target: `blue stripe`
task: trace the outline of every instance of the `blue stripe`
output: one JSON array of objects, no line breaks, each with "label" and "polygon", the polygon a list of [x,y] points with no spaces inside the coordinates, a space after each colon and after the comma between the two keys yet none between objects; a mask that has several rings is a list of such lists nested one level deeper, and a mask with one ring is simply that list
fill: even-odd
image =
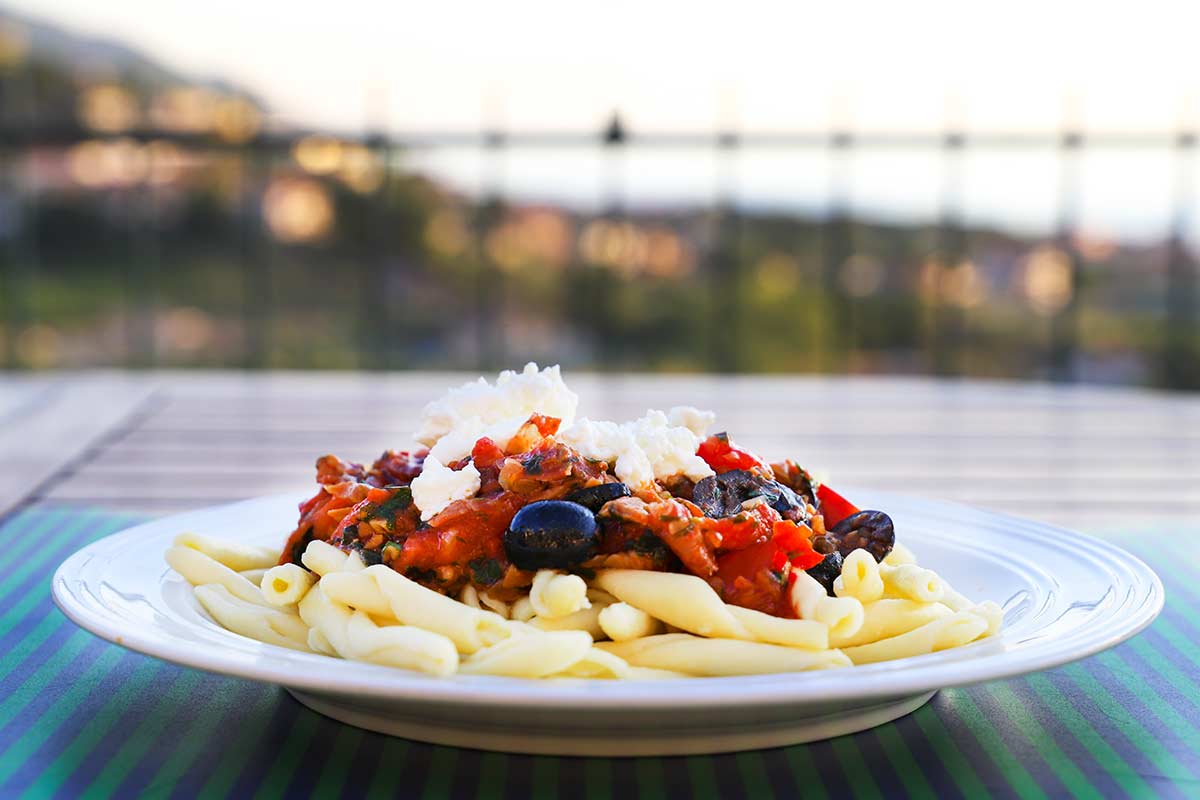
[{"label": "blue stripe", "polygon": [[280,702],[270,720],[262,731],[262,736],[254,741],[253,745],[248,749],[249,755],[243,770],[236,780],[230,793],[233,797],[249,797],[261,784],[267,772],[274,762],[276,748],[293,728],[300,713],[313,713],[304,708],[288,694],[281,692]]},{"label": "blue stripe", "polygon": [[975,733],[954,710],[955,702],[961,702],[961,698],[979,689],[951,689],[938,692],[926,706],[914,713],[924,713],[926,709],[935,714],[954,748],[964,753],[967,761],[973,768],[980,780],[993,796],[1014,796],[1012,787],[995,759],[978,739]]}]

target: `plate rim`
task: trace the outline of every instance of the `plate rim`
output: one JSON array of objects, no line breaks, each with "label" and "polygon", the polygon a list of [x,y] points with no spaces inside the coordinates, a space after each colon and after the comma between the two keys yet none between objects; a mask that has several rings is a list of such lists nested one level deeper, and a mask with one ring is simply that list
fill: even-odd
[{"label": "plate rim", "polygon": [[[100,551],[149,528],[161,528],[180,520],[253,506],[296,501],[294,494],[274,494],[152,519],[104,537],[73,553],[59,565],[50,583],[53,602],[71,622],[113,644],[169,662],[209,672],[319,693],[425,703],[452,703],[503,707],[552,706],[557,708],[666,709],[688,699],[712,707],[869,700],[982,683],[1041,671],[1087,658],[1132,638],[1151,624],[1164,608],[1165,592],[1160,578],[1144,561],[1105,539],[1051,524],[950,502],[878,490],[857,490],[862,494],[929,508],[945,515],[981,517],[996,524],[1034,529],[1039,533],[1070,537],[1139,580],[1129,584],[1146,588],[1133,612],[1113,619],[1102,634],[1088,638],[1075,650],[1031,648],[942,661],[935,659],[989,644],[987,640],[936,654],[819,672],[727,677],[702,677],[654,682],[565,680],[555,682],[493,676],[457,676],[438,678],[394,668],[349,661],[356,669],[338,671],[339,683],[333,683],[322,670],[285,671],[299,658],[301,663],[324,664],[328,656],[303,653],[256,641],[262,655],[276,658],[243,664],[244,653],[215,648],[189,647],[169,631],[156,627],[129,629],[114,612],[84,602],[69,589],[75,573]],[[824,680],[828,675],[846,676],[849,670],[870,681]],[[671,687],[671,692],[620,691],[621,688]],[[815,696],[812,684],[835,683]],[[384,682],[371,681],[371,675],[386,678]],[[356,670],[367,677],[353,680]],[[595,689],[579,693],[580,685]],[[246,642],[255,641],[226,632]]]}]

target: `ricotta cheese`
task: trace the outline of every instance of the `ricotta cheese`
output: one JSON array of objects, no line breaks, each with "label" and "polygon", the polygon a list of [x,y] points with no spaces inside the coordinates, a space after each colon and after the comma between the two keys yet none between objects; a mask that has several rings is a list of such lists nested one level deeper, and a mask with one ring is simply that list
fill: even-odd
[{"label": "ricotta cheese", "polygon": [[463,469],[455,471],[446,466],[431,454],[426,458],[421,472],[412,482],[410,487],[414,504],[421,510],[421,520],[427,521],[444,509],[452,502],[473,497],[479,490],[481,483],[481,476],[474,464],[468,463]]},{"label": "ricotta cheese", "polygon": [[529,417],[536,413],[561,419],[561,429],[573,425],[579,397],[564,384],[558,365],[539,370],[536,364],[531,362],[519,373],[507,370],[500,373],[494,385],[482,378],[447,391],[443,397],[426,405],[422,413],[422,419],[414,438],[431,449],[431,455],[446,463],[468,456],[478,438],[488,436],[503,448]]},{"label": "ricotta cheese", "polygon": [[716,414],[711,411],[698,409],[691,406],[675,406],[670,409],[667,415],[669,425],[675,427],[685,427],[701,439],[705,438],[707,430],[716,420]]},{"label": "ricotta cheese", "polygon": [[[651,410],[642,418],[621,424],[583,419],[559,435],[559,439],[577,450],[585,457],[607,461],[621,480],[631,487],[641,487],[651,484],[654,479],[664,479],[681,473],[695,482],[714,473],[708,464],[695,454],[702,436],[685,425],[672,425],[664,411]],[[692,420],[696,425],[706,418],[705,412],[697,412]]]}]

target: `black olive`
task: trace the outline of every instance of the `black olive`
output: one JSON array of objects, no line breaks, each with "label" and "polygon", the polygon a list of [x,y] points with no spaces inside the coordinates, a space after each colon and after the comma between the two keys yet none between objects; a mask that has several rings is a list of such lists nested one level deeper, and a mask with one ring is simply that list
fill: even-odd
[{"label": "black olive", "polygon": [[[806,501],[788,486],[774,481],[769,481],[764,488],[764,495],[768,497],[768,501],[771,507],[780,513],[782,518],[801,523],[808,523],[810,519]],[[776,493],[773,497],[772,492]]]},{"label": "black olive", "polygon": [[826,589],[826,594],[833,597],[833,583],[841,574],[841,553],[829,553],[821,562],[805,571]]},{"label": "black olive", "polygon": [[509,560],[520,569],[531,570],[546,568],[566,569],[583,563],[595,554],[599,541],[599,531],[595,517],[589,509],[575,502],[556,500],[547,500],[530,503],[516,514],[504,536],[504,547]]},{"label": "black olive", "polygon": [[884,511],[864,510],[845,518],[827,532],[827,536],[835,541],[842,556],[847,556],[855,549],[866,549],[877,561],[881,561],[892,551],[895,541],[894,525],[890,517]]},{"label": "black olive", "polygon": [[820,563],[810,568],[806,572],[823,586],[829,595],[833,596],[833,583],[841,574],[843,563],[843,558],[841,554],[835,551],[826,555]]},{"label": "black olive", "polygon": [[698,482],[693,491],[693,502],[701,508],[707,516],[714,518],[726,517],[738,513],[743,502],[752,497],[762,495],[762,479],[747,470],[735,470],[707,477]]},{"label": "black olive", "polygon": [[812,537],[811,543],[815,552],[824,555],[837,552],[837,543],[825,535]]},{"label": "black olive", "polygon": [[744,502],[754,497],[764,497],[769,505],[787,519],[799,522],[808,522],[806,504],[790,488],[775,481],[745,470],[735,470],[704,478],[696,484],[691,499],[710,517],[716,518],[732,516],[740,511]]},{"label": "black olive", "polygon": [[595,513],[599,511],[607,502],[632,495],[629,489],[625,483],[614,482],[602,484],[577,490],[565,498],[568,501],[580,504]]}]

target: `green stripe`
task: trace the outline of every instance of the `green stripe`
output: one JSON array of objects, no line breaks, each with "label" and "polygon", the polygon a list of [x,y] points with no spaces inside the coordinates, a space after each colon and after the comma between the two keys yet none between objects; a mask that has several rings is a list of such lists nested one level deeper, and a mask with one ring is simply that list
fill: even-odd
[{"label": "green stripe", "polygon": [[[87,789],[88,796],[107,797],[113,794],[127,775],[134,769],[148,750],[162,738],[173,715],[196,695],[196,689],[205,677],[203,673],[191,670],[181,670],[154,706],[131,731],[123,730],[124,742]],[[85,760],[81,757],[75,768]]]},{"label": "green stripe", "polygon": [[408,741],[389,737],[384,744],[374,778],[366,793],[370,797],[396,797],[401,794],[400,787],[404,775],[407,757],[411,747]]},{"label": "green stripe", "polygon": [[907,744],[900,735],[896,725],[886,724],[875,728],[886,758],[893,767],[906,791],[910,796],[926,798],[932,798],[936,795],[920,768]]},{"label": "green stripe", "polygon": [[122,654],[119,650],[112,648],[104,651],[84,674],[46,710],[41,714],[36,724],[24,732],[5,753],[0,762],[0,785],[6,781],[19,769],[71,714],[79,708],[98,682],[118,663]]},{"label": "green stripe", "polygon": [[984,691],[989,691],[1006,713],[1013,727],[1028,741],[1070,792],[1076,797],[1099,798],[1099,794],[1070,758],[1046,731],[1006,683],[985,685]]},{"label": "green stripe", "polygon": [[[9,565],[25,560],[29,553],[36,549],[45,549],[49,538],[59,539],[61,535],[52,533],[51,529],[60,525],[70,525],[67,538],[75,536],[85,517],[90,517],[90,514],[81,514],[77,517],[69,515],[49,514],[38,519],[35,526],[28,530],[21,530],[19,535],[3,535],[5,547],[0,556],[0,570],[7,574]],[[60,541],[49,541],[52,546],[64,544]],[[7,541],[16,538],[17,542]],[[105,530],[112,530],[107,525]]]},{"label": "green stripe", "polygon": [[1126,793],[1151,795],[1151,789],[1116,750],[1111,747],[1090,725],[1044,674],[1034,674],[1025,679],[1033,691],[1046,705],[1056,717],[1087,750],[1098,765],[1113,777]]},{"label": "green stripe", "polygon": [[422,796],[426,798],[443,798],[448,796],[452,787],[454,774],[454,769],[458,751],[454,748],[442,746],[434,746],[430,759],[429,770]]},{"label": "green stripe", "polygon": [[496,753],[483,753],[481,760],[475,796],[481,800],[497,800],[503,797],[504,793],[507,768],[507,757]]},{"label": "green stripe", "polygon": [[[1158,719],[1186,744],[1195,742],[1198,735],[1196,726],[1186,717],[1182,715],[1171,699],[1163,697],[1156,691],[1151,691],[1135,668],[1131,667],[1114,654],[1104,653],[1097,657],[1098,662],[1116,674],[1124,674],[1120,681],[1137,695],[1138,699],[1150,709]],[[1195,687],[1194,680],[1182,674],[1169,663],[1158,663],[1162,656],[1140,640],[1136,640],[1127,645],[1147,664],[1171,685],[1185,695],[1191,697]],[[1099,691],[1111,701],[1111,697],[1103,687],[1099,687]],[[1067,669],[1080,670],[1076,665]],[[1159,742],[1151,737],[1150,741]]]},{"label": "green stripe", "polygon": [[828,792],[817,768],[809,745],[805,744],[786,748],[785,755],[794,781],[805,797],[811,797],[820,800],[828,800]]},{"label": "green stripe", "polygon": [[613,797],[612,780],[612,759],[590,758],[583,762],[585,797],[591,800],[598,800],[602,798],[609,798]]},{"label": "green stripe", "polygon": [[[81,630],[76,630],[67,639],[61,647],[35,670],[14,690],[0,702],[0,728],[9,724],[29,703],[42,694],[45,690],[61,673],[95,638]],[[62,620],[53,620],[52,630],[63,624]],[[5,670],[5,674],[15,667],[15,664]],[[13,660],[19,663],[21,659],[17,658]]]},{"label": "green stripe", "polygon": [[717,783],[713,764],[711,759],[699,757],[689,757],[685,760],[690,779],[693,797],[718,798]]},{"label": "green stripe", "polygon": [[[1186,775],[1187,771],[1170,753],[1163,749],[1151,734],[1123,704],[1116,702],[1107,688],[1080,664],[1073,664],[1059,670],[1096,704],[1105,716],[1108,723],[1114,726],[1165,774]],[[1138,676],[1121,659],[1105,654],[1096,661],[1114,676],[1114,680],[1130,689],[1164,726],[1185,737],[1195,735],[1195,730],[1155,693],[1137,692]],[[1128,677],[1121,677],[1119,672],[1128,672]]]},{"label": "green stripe", "polygon": [[660,798],[666,794],[665,785],[665,771],[663,761],[658,758],[642,758],[634,762],[635,775],[639,796],[653,798]]},{"label": "green stripe", "polygon": [[[1174,688],[1191,701],[1193,705],[1200,705],[1196,689],[1196,678],[1186,674],[1174,664],[1174,654],[1166,653],[1142,637],[1129,642],[1130,649],[1141,657],[1142,661],[1149,665],[1153,671],[1162,677]],[[1131,678],[1136,681],[1135,686],[1144,686],[1142,679],[1136,675]]]},{"label": "green stripe", "polygon": [[[42,797],[54,795],[70,776],[77,765],[91,753],[103,738],[110,735],[114,725],[136,700],[156,674],[168,668],[160,662],[143,659],[128,676],[100,709],[26,791],[25,796]],[[73,705],[60,709],[61,717],[54,723],[43,728],[44,737],[48,736],[77,706]],[[106,657],[111,652],[114,663],[120,651],[114,650],[105,652]],[[88,684],[85,692],[91,692],[94,687]],[[114,664],[108,663],[105,672],[109,671]],[[43,715],[43,724],[48,715]]]},{"label": "green stripe", "polygon": [[865,762],[856,742],[852,736],[840,736],[830,741],[831,747],[853,793],[857,797],[877,797],[881,793],[869,769],[863,767]]},{"label": "green stripe", "polygon": [[300,709],[292,726],[288,731],[285,739],[278,744],[272,756],[270,771],[262,777],[262,781],[253,795],[257,798],[280,797],[286,789],[301,759],[308,751],[321,718],[316,712],[311,711],[305,707]]},{"label": "green stripe", "polygon": [[735,759],[741,779],[743,790],[747,796],[755,798],[775,797],[775,791],[767,779],[765,765],[761,754],[757,752],[738,753]]},{"label": "green stripe", "polygon": [[[911,716],[939,758],[938,766],[946,771],[964,796],[968,798],[987,796],[988,792],[974,767],[967,759],[962,749],[955,745],[954,738],[932,705],[926,704]],[[948,702],[952,702],[950,694],[946,693],[944,697]]]},{"label": "green stripe", "polygon": [[533,764],[533,798],[556,798],[558,794],[558,769],[559,763],[558,759],[546,757],[535,757]]},{"label": "green stripe", "polygon": [[324,767],[312,790],[313,794],[319,797],[329,797],[339,794],[343,787],[350,768],[355,765],[355,754],[364,734],[363,729],[348,725],[339,725],[332,745],[326,753]]},{"label": "green stripe", "polygon": [[1019,796],[1025,798],[1045,798],[1046,794],[1010,750],[1008,746],[997,732],[992,721],[985,716],[967,691],[951,690],[942,692],[949,707],[972,732],[980,744],[984,753],[993,760],[1013,791]]},{"label": "green stripe", "polygon": [[[226,703],[216,698],[192,707],[187,736],[177,739],[175,747],[150,780],[149,786],[172,786],[186,774],[192,763],[205,746],[225,734],[216,730],[230,708],[237,709],[244,724],[236,726],[243,735],[232,740],[221,739],[226,745],[219,763],[211,765],[218,769],[226,768],[231,763],[242,763],[237,754],[243,752],[238,745],[246,740],[251,732],[257,739],[262,732],[245,722],[258,723],[265,717],[258,707],[261,703],[259,696],[273,694],[260,684],[246,683]],[[230,680],[230,688],[238,686]]]}]

